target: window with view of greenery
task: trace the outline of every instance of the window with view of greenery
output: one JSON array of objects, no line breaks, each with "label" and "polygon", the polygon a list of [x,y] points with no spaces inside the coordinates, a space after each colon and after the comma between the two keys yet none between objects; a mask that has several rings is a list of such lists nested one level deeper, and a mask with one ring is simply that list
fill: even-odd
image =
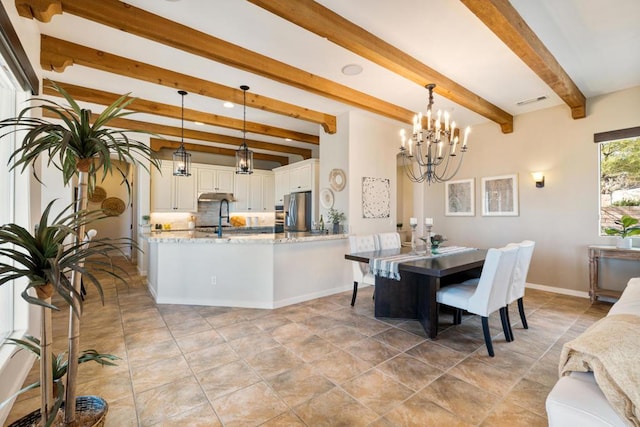
[{"label": "window with view of greenery", "polygon": [[621,218],[625,214],[638,218],[640,217],[640,135],[630,138],[601,142],[599,146],[600,150],[600,234],[604,235],[603,228],[615,226],[614,221]]}]

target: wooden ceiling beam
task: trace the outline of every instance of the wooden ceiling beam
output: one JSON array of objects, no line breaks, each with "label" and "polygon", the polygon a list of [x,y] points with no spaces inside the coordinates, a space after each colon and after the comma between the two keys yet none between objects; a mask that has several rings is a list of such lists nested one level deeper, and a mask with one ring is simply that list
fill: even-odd
[{"label": "wooden ceiling beam", "polygon": [[[139,121],[130,119],[117,118],[110,121],[110,127],[147,132],[156,135],[163,135],[177,137],[182,137],[182,128],[148,122]],[[184,128],[184,138],[215,143],[227,144],[239,147],[243,142],[242,138],[235,137],[188,129]],[[306,159],[311,157],[311,150],[306,150],[294,147],[285,146],[257,141],[247,140],[247,145],[252,149],[257,149],[276,152],[299,155]],[[60,116],[55,115],[47,110],[42,111],[44,117],[57,119]],[[93,113],[92,120],[98,115]],[[305,150],[305,155],[298,153]]]},{"label": "wooden ceiling beam", "polygon": [[577,86],[551,53],[524,20],[514,7],[506,0],[460,0],[469,9],[495,34],[570,107],[573,119],[585,118],[586,114],[586,98]]},{"label": "wooden ceiling beam", "polygon": [[[235,157],[236,150],[199,144],[189,143],[184,143],[184,148],[190,152],[200,152]],[[150,138],[150,146],[153,151],[158,151],[162,149],[177,149],[181,146],[181,141],[173,141],[155,138]],[[255,160],[262,160],[274,162],[284,165],[288,164],[288,158],[286,157],[254,152],[253,156]]]},{"label": "wooden ceiling beam", "polygon": [[[183,90],[205,96],[226,101],[230,101],[241,105],[243,101],[243,91],[155,66],[80,45],[43,34],[41,38],[41,48],[40,61],[43,69],[63,72],[66,67],[76,64],[177,89]],[[326,132],[332,134],[336,132],[336,117],[331,115],[253,93],[247,92],[247,106],[258,109],[314,123],[321,125]]]},{"label": "wooden ceiling beam", "polygon": [[15,2],[16,8],[20,16],[32,18],[33,17],[39,21],[47,23],[52,19],[52,17],[58,14],[62,14],[62,6],[60,0],[31,0],[27,1],[17,0]]},{"label": "wooden ceiling beam", "polygon": [[375,63],[424,87],[432,82],[436,84],[435,92],[466,108],[479,114],[499,124],[503,133],[513,132],[513,119],[511,115],[421,62],[313,0],[247,0],[250,2],[282,18],[318,35]]},{"label": "wooden ceiling beam", "polygon": [[[265,77],[331,99],[387,117],[407,123],[412,123],[414,112],[321,77],[315,75],[223,40],[117,0],[47,0],[61,2],[63,12],[71,14],[176,48],[190,53]],[[28,14],[29,7],[22,7],[22,16],[30,18],[38,17]],[[30,5],[37,0],[15,0],[24,5]]]},{"label": "wooden ceiling beam", "polygon": [[[55,82],[66,91],[76,100],[104,105],[109,105],[116,101],[121,95],[95,89],[59,82]],[[318,136],[289,130],[258,123],[246,121],[246,132],[281,138],[289,138],[293,140],[318,145],[320,140]],[[181,119],[182,107],[159,103],[139,98],[131,97],[135,99],[127,108],[127,110],[157,115],[172,118]],[[243,131],[243,121],[231,118],[184,108],[184,119],[190,121],[198,121],[210,125]],[[51,81],[46,78],[43,83],[43,94],[59,97],[59,93],[50,87]]]}]

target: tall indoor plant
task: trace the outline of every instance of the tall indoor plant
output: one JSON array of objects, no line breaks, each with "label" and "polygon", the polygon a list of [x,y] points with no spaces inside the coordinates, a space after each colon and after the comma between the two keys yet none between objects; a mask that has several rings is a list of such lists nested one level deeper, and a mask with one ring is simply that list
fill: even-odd
[{"label": "tall indoor plant", "polygon": [[[19,168],[23,172],[31,166],[36,177],[37,163],[42,157],[46,166],[53,165],[62,172],[63,182],[65,186],[72,182],[72,178],[77,177],[77,212],[86,211],[89,192],[95,185],[97,178],[103,178],[112,171],[112,159],[137,164],[148,170],[145,162],[149,161],[153,167],[159,168],[159,161],[151,150],[149,146],[128,137],[127,132],[137,132],[110,129],[106,127],[113,120],[131,114],[124,109],[135,99],[123,95],[96,117],[89,110],[81,108],[64,89],[52,82],[52,87],[67,101],[68,106],[61,105],[51,100],[38,98],[31,100],[41,105],[25,107],[17,117],[0,121],[0,130],[5,131],[0,137],[16,132],[26,132],[21,144],[10,156],[10,169]],[[69,361],[65,402],[75,402],[80,330],[81,307],[79,298],[82,274],[87,271],[74,270],[72,276],[71,306],[69,320]],[[42,118],[30,116],[34,109],[41,109],[53,114],[57,121],[52,122]],[[65,423],[69,424],[75,419],[75,404],[66,404],[65,409]],[[81,243],[84,235],[86,223],[80,221],[75,230],[76,241]]]},{"label": "tall indoor plant", "polygon": [[[0,227],[0,285],[24,278],[27,283],[21,295],[27,302],[41,307],[41,337],[38,341],[40,365],[41,407],[40,413],[47,426],[52,422],[63,400],[64,387],[58,380],[57,395],[53,397],[53,387],[58,379],[52,369],[56,360],[51,356],[52,336],[52,321],[51,311],[60,309],[52,303],[52,295],[58,294],[64,303],[74,307],[73,300],[81,301],[67,273],[72,272],[85,272],[86,282],[94,284],[102,297],[102,287],[93,272],[104,271],[106,266],[111,272],[110,263],[105,263],[104,257],[108,257],[110,251],[123,249],[130,244],[128,240],[95,239],[90,246],[87,239],[76,239],[76,231],[81,225],[90,223],[102,215],[99,211],[90,212],[86,211],[73,212],[70,206],[50,221],[50,216],[54,200],[45,209],[33,233],[16,224],[5,224]],[[87,273],[87,264],[94,269]],[[30,288],[35,290],[35,295],[29,292]]]}]

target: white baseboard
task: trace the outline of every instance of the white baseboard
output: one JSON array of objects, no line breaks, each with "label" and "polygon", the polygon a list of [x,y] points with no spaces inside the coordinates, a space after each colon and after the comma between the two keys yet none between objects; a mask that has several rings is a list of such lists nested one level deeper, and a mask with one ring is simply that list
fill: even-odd
[{"label": "white baseboard", "polygon": [[526,288],[529,288],[549,292],[566,295],[579,297],[584,298],[589,298],[589,293],[584,291],[579,291],[568,289],[544,285],[530,283],[526,283]]}]

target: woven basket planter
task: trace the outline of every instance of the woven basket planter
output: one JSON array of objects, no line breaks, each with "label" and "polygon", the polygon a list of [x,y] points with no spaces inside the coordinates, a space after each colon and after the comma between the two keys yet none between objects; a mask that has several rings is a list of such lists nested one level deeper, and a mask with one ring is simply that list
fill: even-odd
[{"label": "woven basket planter", "polygon": [[[102,398],[95,396],[78,396],[76,400],[76,425],[84,427],[103,427],[108,409],[108,403]],[[34,427],[39,425],[41,417],[39,408],[18,420],[10,424],[9,427]],[[63,425],[54,421],[54,426]]]}]

